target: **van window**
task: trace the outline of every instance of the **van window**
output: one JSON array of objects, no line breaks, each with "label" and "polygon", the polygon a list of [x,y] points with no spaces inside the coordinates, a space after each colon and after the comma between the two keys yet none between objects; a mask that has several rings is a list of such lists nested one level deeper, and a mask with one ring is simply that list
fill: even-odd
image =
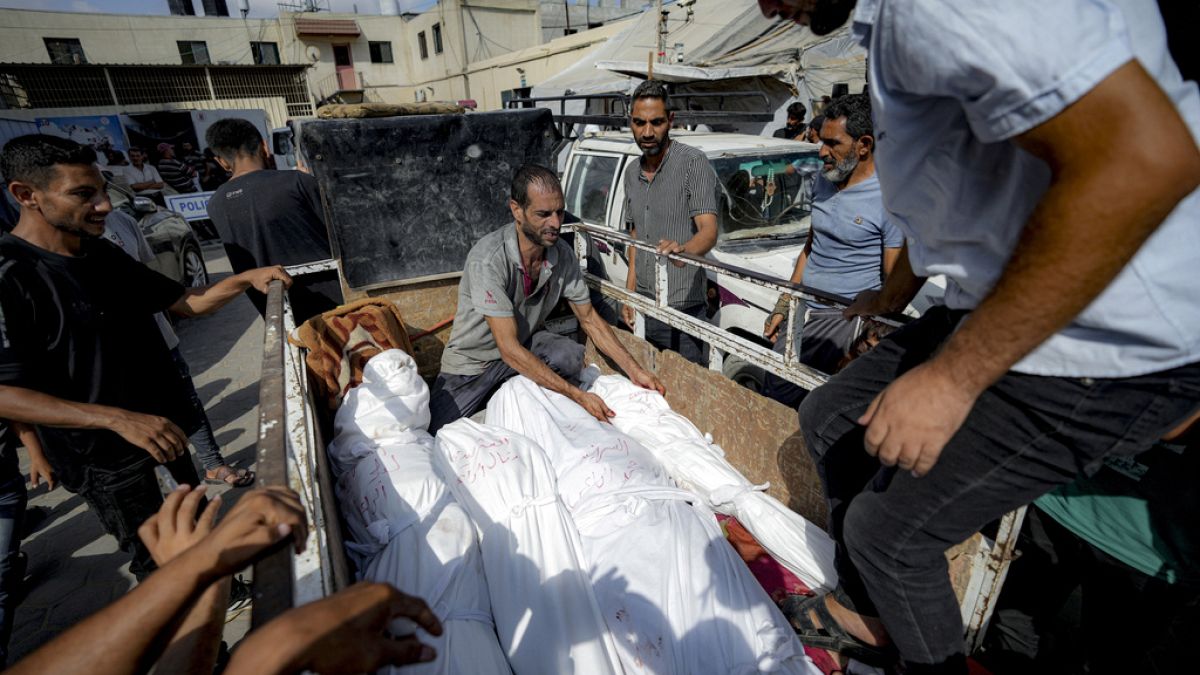
[{"label": "van window", "polygon": [[607,204],[613,185],[613,180],[619,161],[616,157],[580,154],[576,156],[565,185],[566,209],[589,225],[604,225]]},{"label": "van window", "polygon": [[726,157],[711,160],[719,181],[718,243],[747,241],[758,239],[787,239],[805,237],[809,228],[813,179],[822,167],[817,152],[794,152],[756,156]]}]

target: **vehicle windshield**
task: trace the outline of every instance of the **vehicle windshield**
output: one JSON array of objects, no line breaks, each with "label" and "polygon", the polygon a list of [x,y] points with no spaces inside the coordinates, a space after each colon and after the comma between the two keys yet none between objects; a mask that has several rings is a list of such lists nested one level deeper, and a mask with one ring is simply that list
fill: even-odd
[{"label": "vehicle windshield", "polygon": [[821,161],[815,151],[717,158],[710,160],[719,179],[718,244],[764,239],[789,239],[803,237],[808,232],[813,179],[821,168]]}]

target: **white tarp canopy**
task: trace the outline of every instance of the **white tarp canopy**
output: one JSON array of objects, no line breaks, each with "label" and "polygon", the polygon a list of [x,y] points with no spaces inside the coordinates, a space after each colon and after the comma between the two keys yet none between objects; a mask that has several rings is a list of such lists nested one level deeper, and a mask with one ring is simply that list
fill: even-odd
[{"label": "white tarp canopy", "polygon": [[[824,37],[790,21],[764,18],[755,0],[697,0],[690,9],[671,4],[663,6],[670,11],[665,42],[666,64],[653,59],[654,78],[675,83],[675,91],[753,90],[766,91],[782,120],[782,109],[793,100],[800,100],[812,111],[812,103],[831,93],[835,83],[847,83],[850,92],[860,92],[865,82],[866,53],[850,35],[848,26]],[[533,88],[533,97],[630,91],[647,76],[656,47],[658,21],[654,11],[647,11],[629,21],[625,30],[608,40],[585,59]],[[571,112],[583,112],[581,106]]]}]

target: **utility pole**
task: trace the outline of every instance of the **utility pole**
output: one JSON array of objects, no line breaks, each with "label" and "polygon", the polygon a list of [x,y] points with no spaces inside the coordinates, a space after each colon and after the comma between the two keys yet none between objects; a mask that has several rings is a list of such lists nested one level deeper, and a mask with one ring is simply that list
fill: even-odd
[{"label": "utility pole", "polygon": [[666,21],[667,15],[663,8],[663,4],[662,0],[656,0],[656,11],[658,15],[656,49],[657,57],[660,63],[665,63],[665,39],[667,31]]},{"label": "utility pole", "polygon": [[567,0],[564,0],[564,7],[566,19],[566,24],[565,35],[569,35],[571,33],[570,12],[570,7]]}]

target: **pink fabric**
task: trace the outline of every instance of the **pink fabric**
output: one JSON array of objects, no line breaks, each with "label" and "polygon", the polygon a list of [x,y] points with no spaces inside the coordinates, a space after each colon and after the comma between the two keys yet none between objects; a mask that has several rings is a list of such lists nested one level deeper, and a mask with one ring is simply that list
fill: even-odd
[{"label": "pink fabric", "polygon": [[762,547],[736,518],[719,514],[717,518],[726,537],[739,553],[758,581],[778,605],[789,595],[813,595],[813,591],[791,572],[781,565],[769,554]]}]

